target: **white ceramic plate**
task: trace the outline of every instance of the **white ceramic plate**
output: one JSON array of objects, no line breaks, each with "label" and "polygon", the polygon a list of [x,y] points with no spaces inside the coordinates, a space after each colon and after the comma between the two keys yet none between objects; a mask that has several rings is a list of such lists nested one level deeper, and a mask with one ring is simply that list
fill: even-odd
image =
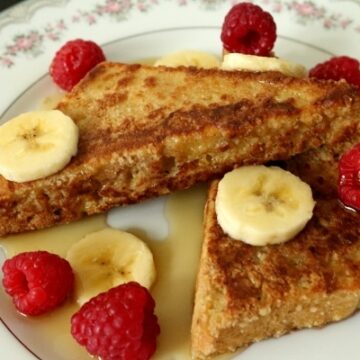
[{"label": "white ceramic plate", "polygon": [[[0,113],[2,122],[17,114],[37,107],[42,98],[57,91],[46,73],[55,50],[67,40],[75,38],[92,39],[103,45],[108,59],[125,61],[132,61],[140,58],[155,57],[177,50],[198,49],[220,54],[221,50],[219,35],[224,15],[236,1],[228,0],[29,0],[0,14]],[[278,38],[275,51],[280,56],[294,60],[310,67],[334,54],[344,54],[360,58],[360,0],[323,0],[313,1],[297,0],[260,0],[255,2],[274,14],[278,29]],[[305,330],[274,340],[264,341],[251,347],[235,359],[256,360],[265,358],[269,360],[298,360],[302,359],[333,360],[341,359],[354,360],[360,358],[360,316],[356,315],[351,318],[320,330]],[[0,359],[29,360],[39,358],[53,360],[61,350],[54,349],[40,356],[33,348],[26,333],[16,321],[11,308],[0,293]],[[160,214],[152,216],[161,222],[161,207],[151,208],[150,212]],[[131,218],[144,217],[139,213],[135,212]],[[39,341],[47,342],[46,338]]]}]

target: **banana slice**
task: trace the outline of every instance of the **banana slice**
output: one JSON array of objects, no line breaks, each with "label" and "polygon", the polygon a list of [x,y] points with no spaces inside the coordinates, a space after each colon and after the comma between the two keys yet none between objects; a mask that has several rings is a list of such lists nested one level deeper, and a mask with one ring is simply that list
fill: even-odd
[{"label": "banana slice", "polygon": [[310,187],[296,176],[278,167],[254,166],[245,166],[227,173],[219,183],[217,196],[215,203],[218,222],[224,231],[234,239],[243,241],[251,245],[259,246],[284,242],[292,238],[303,229],[312,216],[315,204]]},{"label": "banana slice", "polygon": [[57,110],[49,111],[37,111],[25,113],[10,120],[0,127],[0,174],[8,180],[16,182],[24,182],[39,179],[55,173],[67,165],[72,157],[77,153],[77,147],[79,134],[77,126],[70,117]]},{"label": "banana slice", "polygon": [[223,61],[221,65],[221,69],[226,70],[234,70],[263,71],[278,71],[286,75],[297,77],[305,77],[307,73],[306,68],[302,65],[291,62],[287,60],[273,57],[266,57],[236,53],[231,53],[224,55]]},{"label": "banana slice", "polygon": [[100,231],[89,234],[71,247],[67,254],[67,259],[70,263],[74,271],[76,279],[76,286],[75,295],[78,303],[81,305],[100,293],[104,292],[113,287],[131,281],[135,281],[148,288],[150,288],[155,279],[156,274],[153,257],[151,252],[145,243],[133,235],[129,233],[114,229],[107,228]]},{"label": "banana slice", "polygon": [[220,66],[220,62],[217,57],[208,53],[200,51],[190,50],[183,51],[172,53],[161,58],[155,62],[154,66],[161,66],[159,65],[170,67],[187,66],[191,66],[203,68],[214,68]]}]

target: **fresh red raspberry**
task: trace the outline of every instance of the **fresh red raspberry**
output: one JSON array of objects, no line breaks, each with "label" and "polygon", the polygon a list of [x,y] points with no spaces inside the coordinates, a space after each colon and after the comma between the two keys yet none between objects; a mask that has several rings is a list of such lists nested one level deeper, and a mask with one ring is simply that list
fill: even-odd
[{"label": "fresh red raspberry", "polygon": [[82,306],[79,311],[72,316],[71,323],[71,332],[74,337],[81,345],[85,346],[90,354],[99,357],[103,360],[144,360],[149,359],[156,349],[156,338],[160,332],[160,330],[154,310],[155,303],[148,290],[137,283],[130,282],[113,288],[108,291],[93,298]]},{"label": "fresh red raspberry", "polygon": [[309,71],[309,77],[315,77],[321,79],[329,79],[336,80],[345,79],[347,82],[356,86],[360,89],[360,65],[359,61],[353,58],[346,56],[341,56],[337,57],[334,57],[327,61],[317,65]]},{"label": "fresh red raspberry", "polygon": [[12,258],[5,261],[2,268],[4,274],[3,281],[3,285],[7,293],[11,296],[18,311],[26,315],[39,315],[49,311],[55,308],[64,302],[73,289],[74,283],[74,276],[70,264],[59,256],[45,251],[36,251],[34,252],[25,252],[17,255]]},{"label": "fresh red raspberry", "polygon": [[357,210],[360,210],[360,143],[348,151],[343,154],[339,161],[339,176],[338,189],[339,197],[343,204]]},{"label": "fresh red raspberry", "polygon": [[54,82],[61,88],[66,91],[70,91],[87,73],[99,63],[105,60],[104,54],[101,48],[95,43],[91,41],[86,41],[81,39],[77,39],[68,42],[58,50],[50,66],[49,72],[52,77]]},{"label": "fresh red raspberry", "polygon": [[222,28],[221,38],[224,47],[227,51],[262,56],[269,56],[276,40],[276,25],[271,14],[262,10],[259,6],[245,2],[233,6],[226,16]]}]

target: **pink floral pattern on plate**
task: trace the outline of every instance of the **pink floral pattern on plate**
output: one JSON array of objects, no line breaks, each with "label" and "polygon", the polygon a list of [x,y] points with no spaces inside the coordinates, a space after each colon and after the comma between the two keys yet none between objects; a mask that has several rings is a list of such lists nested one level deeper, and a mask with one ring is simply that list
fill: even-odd
[{"label": "pink floral pattern on plate", "polygon": [[31,57],[35,57],[43,53],[42,46],[45,40],[56,41],[60,40],[63,32],[67,30],[67,27],[64,20],[59,20],[54,24],[50,24],[46,25],[43,29],[34,30],[30,30],[28,33],[16,35],[10,44],[6,45],[4,52],[0,56],[0,64],[6,67],[12,67],[15,63],[15,59],[21,54],[23,54]]},{"label": "pink floral pattern on plate", "polygon": [[[24,55],[30,57],[36,57],[42,53],[46,41],[56,42],[60,40],[71,24],[83,22],[91,26],[96,24],[101,18],[108,17],[115,21],[122,21],[127,19],[133,11],[146,12],[159,5],[161,0],[99,0],[95,6],[88,11],[78,10],[68,20],[60,19],[53,24],[49,24],[42,28],[31,30],[26,33],[16,35],[10,43],[6,44],[4,50],[0,52],[0,66],[10,68],[15,64],[17,57]],[[360,33],[360,19],[352,19],[338,12],[334,13],[313,1],[305,0],[246,0],[258,4],[274,14],[287,12],[294,15],[296,22],[303,25],[313,22],[321,24],[324,29],[347,29],[352,28],[355,33]],[[191,3],[198,2],[203,9],[207,10],[213,10],[225,3],[229,3],[229,8],[239,2],[239,0],[176,0],[176,4],[180,7],[188,6]]]},{"label": "pink floral pattern on plate", "polygon": [[[338,12],[332,12],[328,9],[318,4],[314,1],[302,0],[303,1],[285,0],[264,0],[254,1],[250,0],[250,2],[256,3],[262,5],[272,13],[280,13],[287,12],[295,15],[295,20],[299,23],[305,25],[311,22],[317,22],[322,25],[324,29],[346,29],[351,25],[355,23],[355,20],[348,17]],[[357,18],[358,23],[357,26],[353,26],[355,31],[360,32],[360,23]],[[233,5],[241,1],[232,1]]]}]

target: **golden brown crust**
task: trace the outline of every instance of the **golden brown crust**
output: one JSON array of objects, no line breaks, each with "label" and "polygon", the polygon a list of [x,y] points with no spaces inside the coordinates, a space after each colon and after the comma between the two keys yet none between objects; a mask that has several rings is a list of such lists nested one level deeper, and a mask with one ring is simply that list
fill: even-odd
[{"label": "golden brown crust", "polygon": [[360,131],[355,131],[346,137],[346,140],[341,142],[334,146],[322,146],[295,156],[283,164],[288,170],[294,173],[307,183],[311,184],[313,191],[317,197],[326,198],[334,198],[337,196],[338,176],[338,160],[342,154],[356,144],[360,142]]},{"label": "golden brown crust", "polygon": [[360,114],[360,101],[358,92],[344,82],[323,82],[315,80],[290,78],[275,72],[260,73],[182,68],[154,67],[108,63],[103,63],[96,67],[57,107],[75,120],[80,130],[79,151],[68,166],[56,174],[43,179],[21,184],[11,183],[0,177],[0,235],[47,227],[76,220],[84,216],[106,211],[115,206],[136,202],[177,189],[187,188],[196,182],[207,180],[236,166],[247,163],[262,163],[269,160],[282,159],[326,143],[332,145],[339,143],[350,132],[357,130]]},{"label": "golden brown crust", "polygon": [[[194,359],[202,359],[215,354],[231,351],[268,337],[276,337],[295,329],[325,325],[330,322],[339,320],[352,314],[360,305],[360,214],[345,210],[334,196],[326,189],[325,194],[318,188],[314,215],[303,231],[290,241],[279,245],[254,247],[232,239],[224,233],[217,222],[214,203],[216,197],[218,181],[213,181],[209,193],[205,213],[205,232],[198,277],[192,328],[192,350]],[[327,182],[326,166],[321,174]],[[307,177],[313,187],[311,180],[315,177]],[[302,159],[295,159],[300,165]]]}]

